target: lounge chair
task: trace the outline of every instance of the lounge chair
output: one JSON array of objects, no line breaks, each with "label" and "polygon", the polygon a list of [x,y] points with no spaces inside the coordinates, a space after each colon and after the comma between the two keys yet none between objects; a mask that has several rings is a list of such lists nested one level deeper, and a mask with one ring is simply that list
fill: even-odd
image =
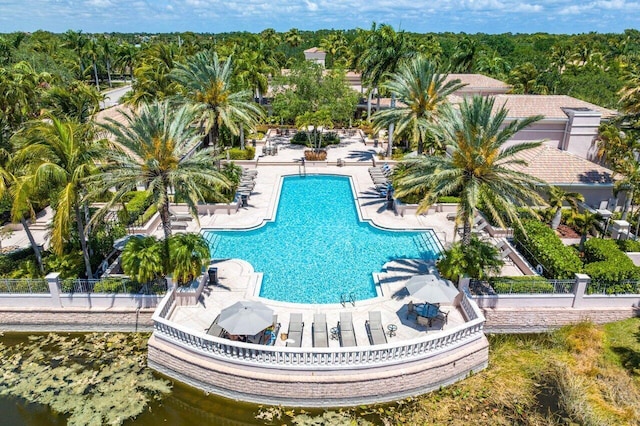
[{"label": "lounge chair", "polygon": [[301,347],[303,334],[303,330],[304,324],[302,320],[302,314],[298,313],[291,313],[290,316],[289,327],[287,336],[287,340],[290,340],[286,344],[286,346]]},{"label": "lounge chair", "polygon": [[352,315],[351,312],[340,312],[340,320],[338,324],[340,343],[341,346],[357,346],[355,334],[353,327]]},{"label": "lounge chair", "polygon": [[191,221],[193,218],[191,214],[187,213],[182,213],[176,212],[170,209],[169,211],[170,219],[176,221]]},{"label": "lounge chair", "polygon": [[328,347],[328,332],[326,320],[326,315],[322,313],[314,314],[314,319],[312,327],[313,335],[313,347]]},{"label": "lounge chair", "polygon": [[365,323],[366,330],[369,338],[370,344],[375,345],[386,344],[387,342],[385,331],[382,322],[381,315],[381,311],[369,311],[369,319]]}]

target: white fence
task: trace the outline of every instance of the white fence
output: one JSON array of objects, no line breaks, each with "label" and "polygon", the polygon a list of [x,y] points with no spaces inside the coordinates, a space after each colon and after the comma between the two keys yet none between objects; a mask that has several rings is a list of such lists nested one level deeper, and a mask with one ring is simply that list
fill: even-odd
[{"label": "white fence", "polygon": [[303,347],[278,347],[250,344],[211,336],[174,323],[168,319],[176,299],[174,291],[170,291],[161,302],[153,318],[154,326],[154,335],[187,350],[204,355],[212,359],[255,367],[266,368],[306,370],[331,370],[368,368],[417,361],[454,350],[459,347],[483,337],[484,317],[472,301],[463,294],[460,305],[468,319],[465,323],[457,327],[435,334],[430,334],[420,338],[373,346],[329,348]]}]

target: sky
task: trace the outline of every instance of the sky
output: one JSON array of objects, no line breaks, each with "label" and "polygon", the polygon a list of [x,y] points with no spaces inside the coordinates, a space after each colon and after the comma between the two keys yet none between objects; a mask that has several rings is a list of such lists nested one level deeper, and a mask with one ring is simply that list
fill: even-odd
[{"label": "sky", "polygon": [[64,32],[70,29],[91,33],[104,32],[177,32],[188,31],[210,33],[237,31],[259,32],[267,28],[273,28],[281,33],[295,27],[301,30],[370,28],[372,22],[389,24],[398,29],[422,33],[428,32],[505,33],[530,33],[539,32],[572,34],[589,32],[618,33],[629,28],[640,29],[640,1],[628,0],[0,0],[0,32],[47,30],[54,32]]}]

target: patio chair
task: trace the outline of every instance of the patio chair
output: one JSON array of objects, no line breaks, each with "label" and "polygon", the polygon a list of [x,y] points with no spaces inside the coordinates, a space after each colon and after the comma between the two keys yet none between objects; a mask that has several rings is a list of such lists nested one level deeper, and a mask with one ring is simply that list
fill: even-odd
[{"label": "patio chair", "polygon": [[407,320],[410,316],[414,315],[417,320],[418,315],[417,311],[413,302],[411,301],[410,301],[407,306],[407,314],[406,316]]},{"label": "patio chair", "polygon": [[353,326],[352,316],[351,312],[340,312],[340,320],[338,324],[340,343],[341,346],[357,346],[356,338]]},{"label": "patio chair", "polygon": [[437,315],[435,319],[442,321],[442,326],[446,325],[448,321],[448,316],[449,312],[447,311],[446,311],[439,310]]},{"label": "patio chair", "polygon": [[266,345],[272,346],[276,343],[278,333],[280,329],[281,325],[278,321],[278,315],[274,313],[272,325],[264,331],[264,335],[262,343]]},{"label": "patio chair", "polygon": [[386,334],[382,322],[381,315],[381,311],[369,311],[369,319],[365,322],[365,326],[369,339],[371,345],[378,345],[387,343]]},{"label": "patio chair", "polygon": [[286,346],[301,347],[302,341],[304,324],[302,320],[302,314],[298,313],[291,313],[290,316],[289,326],[287,336],[287,340],[290,340],[286,344]]},{"label": "patio chair", "polygon": [[313,347],[328,347],[328,332],[326,319],[326,315],[323,313],[314,313],[314,319],[312,327],[313,335]]}]

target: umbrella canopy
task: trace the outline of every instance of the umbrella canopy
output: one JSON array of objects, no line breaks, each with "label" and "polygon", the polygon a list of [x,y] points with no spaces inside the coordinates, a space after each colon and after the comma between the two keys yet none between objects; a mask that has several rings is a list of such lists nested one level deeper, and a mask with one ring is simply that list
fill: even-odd
[{"label": "umbrella canopy", "polygon": [[428,274],[426,275],[418,275],[414,276],[408,280],[405,286],[411,295],[419,299],[425,300],[430,303],[451,303],[458,293],[457,289],[450,281],[442,279],[432,274]]},{"label": "umbrella canopy", "polygon": [[269,326],[273,324],[273,310],[262,303],[257,301],[240,301],[222,310],[217,324],[229,333],[235,335],[255,335]]}]

